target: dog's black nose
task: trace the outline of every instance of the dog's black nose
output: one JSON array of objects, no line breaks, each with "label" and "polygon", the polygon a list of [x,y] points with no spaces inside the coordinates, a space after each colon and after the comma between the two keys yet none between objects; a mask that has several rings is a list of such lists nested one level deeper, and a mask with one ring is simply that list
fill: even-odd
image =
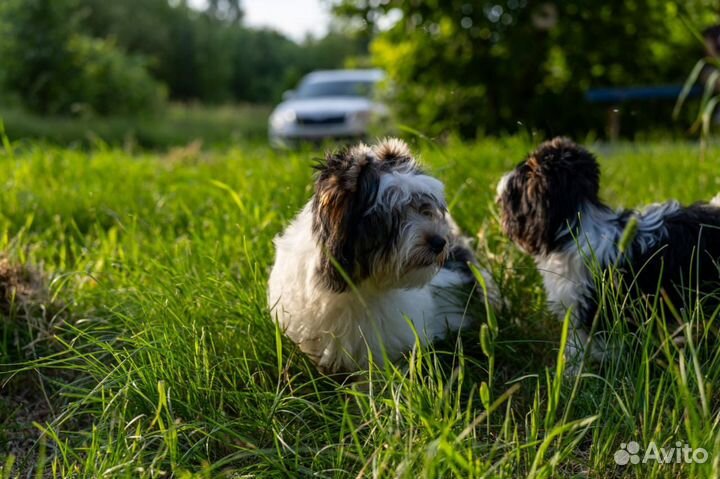
[{"label": "dog's black nose", "polygon": [[437,235],[433,235],[427,239],[428,246],[432,252],[438,254],[442,252],[446,244],[446,240],[442,237]]}]

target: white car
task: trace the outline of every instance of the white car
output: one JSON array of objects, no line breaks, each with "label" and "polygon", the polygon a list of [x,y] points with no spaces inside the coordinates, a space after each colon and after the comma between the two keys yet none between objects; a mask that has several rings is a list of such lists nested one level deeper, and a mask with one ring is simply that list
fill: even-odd
[{"label": "white car", "polygon": [[287,92],[283,95],[284,101],[275,108],[269,119],[269,139],[271,144],[277,147],[293,145],[305,141],[321,141],[325,139],[362,139],[368,135],[371,122],[382,121],[388,117],[388,108],[383,104],[372,99],[375,85],[385,78],[384,71],[374,69],[366,70],[338,70],[316,71],[309,74],[302,79],[297,90]]}]

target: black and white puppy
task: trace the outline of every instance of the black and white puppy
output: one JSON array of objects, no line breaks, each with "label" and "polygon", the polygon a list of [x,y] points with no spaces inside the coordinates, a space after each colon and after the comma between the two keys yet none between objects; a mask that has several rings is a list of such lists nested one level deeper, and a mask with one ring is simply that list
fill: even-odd
[{"label": "black and white puppy", "polygon": [[[367,367],[371,354],[375,363],[383,364],[384,354],[392,361],[415,346],[415,331],[424,345],[472,323],[465,313],[467,294],[463,297],[455,290],[474,285],[474,278],[468,266],[475,258],[448,214],[442,183],[422,170],[404,143],[393,138],[371,147],[362,144],[329,155],[318,167],[314,195],[285,231],[275,239],[276,257],[269,281],[269,302],[271,313],[289,337],[325,371],[348,372]],[[489,275],[486,280],[491,289],[492,285]]]},{"label": "black and white puppy", "polygon": [[[651,295],[658,293],[658,284],[675,307],[680,308],[688,295],[689,285],[704,292],[718,289],[720,249],[720,209],[712,202],[682,206],[675,201],[651,205],[640,211],[611,209],[599,199],[600,170],[595,157],[585,149],[564,138],[556,138],[542,144],[512,171],[503,176],[497,187],[497,192],[503,230],[521,248],[533,257],[542,276],[551,308],[560,319],[564,318],[568,308],[572,308],[573,325],[566,354],[577,365],[597,308],[597,289],[588,261],[594,256],[601,271],[617,264],[621,279],[625,286],[631,285],[630,294]],[[619,251],[619,241],[626,226],[633,216],[637,221],[637,232],[623,254]],[[603,344],[593,340],[592,354],[595,359],[602,357]]]}]

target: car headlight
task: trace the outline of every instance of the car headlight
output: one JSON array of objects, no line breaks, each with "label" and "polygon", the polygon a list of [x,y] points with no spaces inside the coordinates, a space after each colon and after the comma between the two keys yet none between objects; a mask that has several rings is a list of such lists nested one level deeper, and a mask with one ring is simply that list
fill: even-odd
[{"label": "car headlight", "polygon": [[271,126],[275,129],[281,129],[292,123],[296,122],[296,115],[294,110],[290,109],[284,109],[274,112],[271,116],[270,120]]}]

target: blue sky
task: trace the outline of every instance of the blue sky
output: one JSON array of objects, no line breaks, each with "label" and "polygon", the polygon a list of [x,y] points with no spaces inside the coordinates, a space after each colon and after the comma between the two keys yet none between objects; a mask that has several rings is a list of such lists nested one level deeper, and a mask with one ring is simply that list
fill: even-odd
[{"label": "blue sky", "polygon": [[[328,6],[329,2],[321,0],[243,0],[242,4],[245,12],[244,22],[248,25],[262,27],[271,27],[298,41],[302,40],[306,34],[310,33],[316,36],[322,36],[327,30],[330,16]],[[190,0],[189,3],[194,6],[202,7],[206,0]]]}]

